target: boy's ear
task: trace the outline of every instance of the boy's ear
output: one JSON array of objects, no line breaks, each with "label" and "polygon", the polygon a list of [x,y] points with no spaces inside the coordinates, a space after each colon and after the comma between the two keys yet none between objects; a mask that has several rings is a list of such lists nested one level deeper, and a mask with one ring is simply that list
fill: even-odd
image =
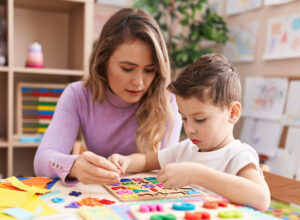
[{"label": "boy's ear", "polygon": [[229,122],[233,124],[234,124],[238,121],[241,116],[242,112],[242,108],[241,103],[237,101],[234,101],[230,104],[229,109],[230,115]]}]

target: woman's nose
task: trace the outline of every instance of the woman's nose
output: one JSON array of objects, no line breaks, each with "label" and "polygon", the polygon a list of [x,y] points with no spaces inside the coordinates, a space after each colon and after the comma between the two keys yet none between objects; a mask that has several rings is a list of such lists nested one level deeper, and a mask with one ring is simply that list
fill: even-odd
[{"label": "woman's nose", "polygon": [[135,74],[132,81],[133,84],[138,86],[143,85],[143,74],[139,72],[140,73]]}]

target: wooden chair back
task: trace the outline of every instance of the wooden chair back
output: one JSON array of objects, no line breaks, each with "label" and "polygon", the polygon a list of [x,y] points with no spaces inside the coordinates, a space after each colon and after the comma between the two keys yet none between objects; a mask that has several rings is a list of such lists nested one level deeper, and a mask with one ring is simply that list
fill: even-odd
[{"label": "wooden chair back", "polygon": [[265,171],[263,171],[265,178],[266,181],[270,189],[271,197],[276,200],[288,203],[293,203],[299,205],[300,205],[300,181],[299,181],[281,176]]}]

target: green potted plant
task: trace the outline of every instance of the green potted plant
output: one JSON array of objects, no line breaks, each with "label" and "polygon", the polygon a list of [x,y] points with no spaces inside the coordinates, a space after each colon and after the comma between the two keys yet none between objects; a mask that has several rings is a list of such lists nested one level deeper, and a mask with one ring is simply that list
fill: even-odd
[{"label": "green potted plant", "polygon": [[228,38],[227,33],[228,32],[226,24],[222,17],[215,12],[212,12],[208,6],[207,0],[134,0],[134,6],[138,8],[143,8],[151,14],[156,20],[164,33],[169,52],[171,59],[172,70],[173,74],[177,68],[182,68],[189,64],[194,62],[201,55],[212,52],[211,49],[201,47],[200,42],[205,39],[210,41],[223,44],[227,42]]}]

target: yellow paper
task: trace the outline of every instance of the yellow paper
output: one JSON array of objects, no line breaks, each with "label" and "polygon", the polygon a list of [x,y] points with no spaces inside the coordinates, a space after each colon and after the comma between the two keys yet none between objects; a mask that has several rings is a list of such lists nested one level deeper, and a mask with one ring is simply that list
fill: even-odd
[{"label": "yellow paper", "polygon": [[14,186],[18,188],[26,191],[35,193],[44,194],[51,191],[52,190],[46,189],[42,189],[38,187],[33,186],[29,186],[23,183],[15,177],[14,176],[12,177],[7,178],[7,181],[11,183]]},{"label": "yellow paper", "polygon": [[39,205],[41,205],[43,210],[42,211],[38,216],[49,215],[53,214],[57,214],[58,212],[50,206],[47,204],[36,195],[34,195],[27,203],[22,206],[21,207],[26,210],[31,212],[34,213],[36,209],[37,209]]},{"label": "yellow paper", "polygon": [[20,206],[24,204],[30,200],[33,197],[34,193],[33,192],[19,191],[2,188],[0,188],[0,207],[3,208],[8,208],[13,207]]},{"label": "yellow paper", "polygon": [[[20,207],[24,209],[33,213],[35,212],[39,205],[43,206],[42,207],[42,212],[37,216],[42,216],[46,215],[57,214],[58,212],[48,205],[43,201],[36,195],[35,195],[30,199],[29,199],[27,203],[21,206]],[[8,208],[0,208],[0,219],[3,220],[15,220],[15,218],[10,216],[3,213],[3,209],[4,210]]]}]

